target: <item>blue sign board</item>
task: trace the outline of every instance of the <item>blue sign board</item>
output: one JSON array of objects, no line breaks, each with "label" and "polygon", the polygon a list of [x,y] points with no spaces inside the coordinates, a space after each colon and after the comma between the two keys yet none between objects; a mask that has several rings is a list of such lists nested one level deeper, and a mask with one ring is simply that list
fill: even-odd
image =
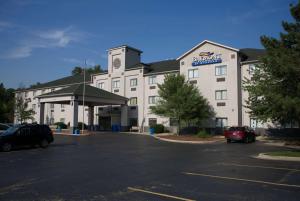
[{"label": "blue sign board", "polygon": [[221,54],[216,54],[215,56],[213,52],[202,52],[199,54],[200,58],[193,57],[195,58],[193,58],[192,66],[196,66],[210,64],[218,63],[222,63],[222,59],[220,58]]}]

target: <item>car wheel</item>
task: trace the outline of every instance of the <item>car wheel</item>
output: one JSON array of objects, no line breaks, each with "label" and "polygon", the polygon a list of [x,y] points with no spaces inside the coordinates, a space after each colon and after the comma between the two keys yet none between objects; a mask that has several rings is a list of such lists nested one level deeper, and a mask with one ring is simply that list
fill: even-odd
[{"label": "car wheel", "polygon": [[40,142],[40,146],[43,148],[47,148],[49,146],[49,142],[45,139]]},{"label": "car wheel", "polygon": [[4,143],[2,146],[2,150],[5,152],[7,152],[11,151],[12,147],[11,143]]},{"label": "car wheel", "polygon": [[243,143],[249,143],[249,138],[247,137],[245,137],[243,141],[245,142]]},{"label": "car wheel", "polygon": [[227,143],[231,143],[231,139],[227,139]]}]

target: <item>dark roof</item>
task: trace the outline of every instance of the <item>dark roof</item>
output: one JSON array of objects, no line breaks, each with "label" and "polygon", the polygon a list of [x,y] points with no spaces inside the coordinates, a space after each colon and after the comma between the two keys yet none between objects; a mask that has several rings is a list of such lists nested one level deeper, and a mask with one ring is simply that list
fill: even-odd
[{"label": "dark roof", "polygon": [[259,60],[259,58],[265,55],[265,50],[263,49],[247,48],[242,48],[244,49],[240,49],[240,51],[242,58],[242,62],[248,62],[252,61]]},{"label": "dark roof", "polygon": [[[25,89],[26,90],[37,89],[44,88],[48,88],[60,86],[74,84],[83,83],[84,81],[83,73],[79,75],[75,75],[62,78],[52,81],[33,86]],[[91,74],[87,73],[85,75],[85,80],[86,82],[90,82],[91,80]]]},{"label": "dark roof", "polygon": [[129,46],[125,44],[124,45],[120,45],[115,47],[109,48],[109,50],[116,49],[121,47],[125,47],[132,50],[142,53],[142,51],[133,47]]},{"label": "dark roof", "polygon": [[125,70],[129,70],[137,68],[141,68],[145,66],[148,66],[148,64],[142,63],[138,63],[136,64],[135,64],[131,66],[127,66],[126,65]]},{"label": "dark roof", "polygon": [[[85,86],[85,96],[87,97],[102,98],[120,100],[124,100],[124,101],[128,100],[128,99],[122,96],[94,87],[87,84]],[[50,97],[67,95],[78,96],[82,96],[84,87],[83,83],[81,84],[75,84],[65,88],[48,93],[38,96],[38,98],[45,97]]]},{"label": "dark roof", "polygon": [[180,65],[179,60],[163,60],[165,61],[160,61],[147,64],[148,66],[148,71],[144,73],[146,74],[159,73],[169,71],[179,70],[180,69]]}]

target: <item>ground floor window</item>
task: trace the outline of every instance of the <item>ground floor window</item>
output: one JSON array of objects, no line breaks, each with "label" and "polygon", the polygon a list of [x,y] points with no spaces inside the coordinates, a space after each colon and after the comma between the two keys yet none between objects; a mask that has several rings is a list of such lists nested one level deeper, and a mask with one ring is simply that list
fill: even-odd
[{"label": "ground floor window", "polygon": [[177,126],[178,124],[178,120],[175,118],[170,118],[169,122],[170,126]]},{"label": "ground floor window", "polygon": [[129,121],[130,122],[130,126],[138,126],[138,119],[136,118],[130,118]]},{"label": "ground floor window", "polygon": [[221,127],[221,128],[229,126],[228,125],[228,119],[226,118],[216,118],[216,127]]},{"label": "ground floor window", "polygon": [[149,123],[148,121],[149,127],[151,127],[157,124],[157,119],[155,118],[149,118]]}]

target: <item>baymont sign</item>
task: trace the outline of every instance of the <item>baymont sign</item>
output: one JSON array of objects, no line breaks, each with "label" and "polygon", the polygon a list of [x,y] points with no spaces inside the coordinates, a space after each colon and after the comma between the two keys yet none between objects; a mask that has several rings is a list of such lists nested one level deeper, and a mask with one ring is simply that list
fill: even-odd
[{"label": "baymont sign", "polygon": [[222,62],[221,55],[222,54],[216,54],[213,52],[201,52],[200,51],[198,59],[197,57],[194,57],[193,59],[192,66],[196,66],[209,64],[220,63]]}]

